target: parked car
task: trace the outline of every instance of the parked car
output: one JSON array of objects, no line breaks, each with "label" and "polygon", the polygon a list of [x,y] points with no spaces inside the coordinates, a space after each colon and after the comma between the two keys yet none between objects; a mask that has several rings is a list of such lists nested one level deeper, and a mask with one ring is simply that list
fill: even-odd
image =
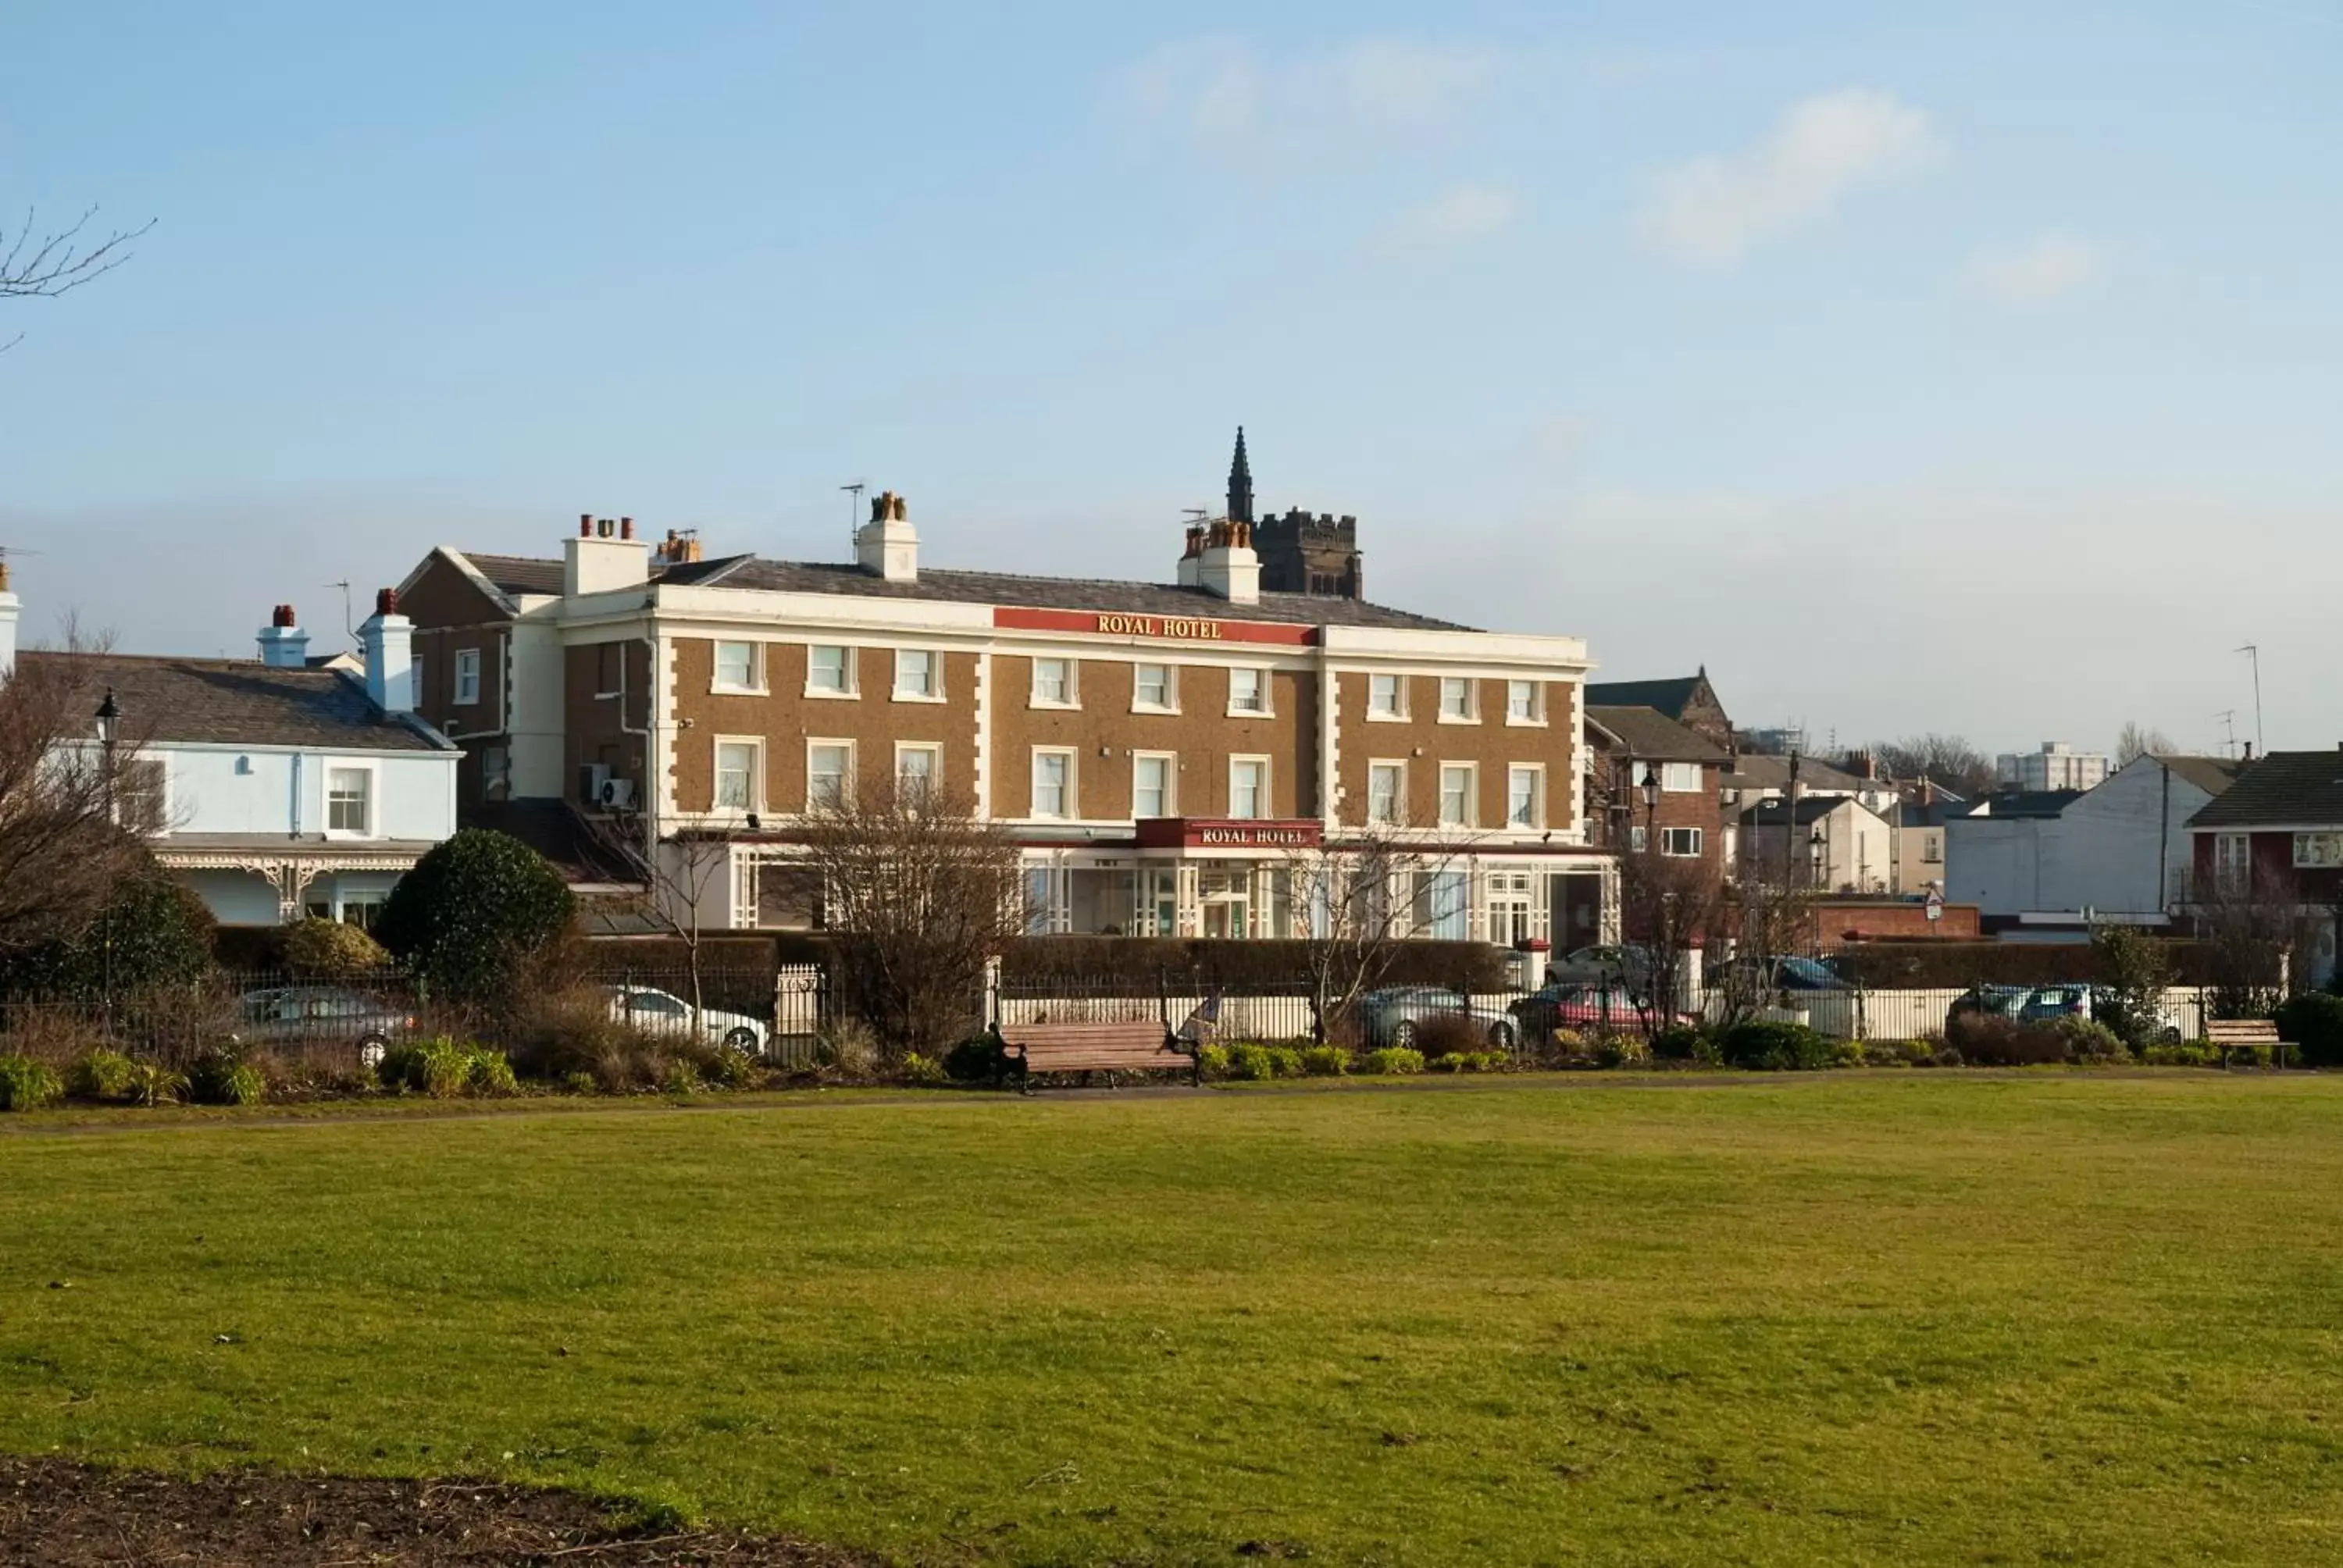
[{"label": "parked car", "polygon": [[654,1035],[696,1037],[750,1054],[764,1054],[769,1033],[764,1022],[746,1015],[706,1007],[699,1009],[695,1028],[692,1005],[667,991],[642,986],[611,985],[604,988],[609,996],[612,1018]]},{"label": "parked car", "polygon": [[2020,1023],[2047,1022],[2067,1018],[2092,1019],[2092,988],[2079,984],[2057,984],[2034,988],[2014,1015]]},{"label": "parked car", "polygon": [[243,993],[238,999],[239,1021],[230,1039],[238,1045],[307,1043],[323,1040],[347,1040],[356,1043],[360,1061],[369,1068],[378,1063],[391,1044],[412,1036],[417,1029],[417,1017],[397,1003],[346,986],[307,985],[261,989]]},{"label": "parked car", "polygon": [[1636,945],[1603,944],[1581,948],[1549,963],[1545,976],[1549,981],[1583,985],[1620,985],[1639,986],[1644,983],[1652,967],[1648,949]]},{"label": "parked car", "polygon": [[1359,1000],[1358,1012],[1368,1045],[1413,1046],[1421,1021],[1435,1015],[1468,1016],[1492,1049],[1511,1050],[1519,1037],[1519,1023],[1509,1010],[1478,1003],[1469,1004],[1463,994],[1450,988],[1433,986],[1401,986],[1366,993]]},{"label": "parked car", "polygon": [[1996,1017],[2015,1020],[2032,994],[2031,987],[1981,984],[1970,988],[1955,1000],[1946,1015],[1947,1030],[1966,1018]]},{"label": "parked car", "polygon": [[1766,957],[1745,957],[1735,959],[1707,978],[1711,985],[1735,984],[1753,992],[1761,990],[1797,992],[1836,991],[1850,989],[1850,981],[1818,960],[1794,955]]},{"label": "parked car", "polygon": [[[1634,994],[1623,985],[1585,985],[1566,981],[1549,981],[1547,985],[1513,1003],[1510,1010],[1519,1021],[1523,1036],[1544,1041],[1557,1028],[1583,1031],[1605,1029],[1614,1031],[1641,1032],[1644,1016],[1637,1009]],[[1696,1021],[1680,1012],[1660,1020],[1664,1028],[1670,1022],[1689,1023]]]}]

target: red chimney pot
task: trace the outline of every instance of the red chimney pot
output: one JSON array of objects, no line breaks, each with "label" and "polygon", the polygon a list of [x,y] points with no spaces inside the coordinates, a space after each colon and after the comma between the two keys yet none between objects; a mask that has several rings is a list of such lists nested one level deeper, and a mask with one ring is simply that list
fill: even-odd
[{"label": "red chimney pot", "polygon": [[580,538],[590,538],[593,531],[593,515],[589,512],[580,514],[578,533]]},{"label": "red chimney pot", "polygon": [[622,517],[620,520],[620,531],[619,536],[622,540],[632,540],[634,537],[634,519],[630,517]]},{"label": "red chimney pot", "polygon": [[397,597],[396,588],[385,588],[378,590],[377,597],[376,612],[378,616],[388,616],[397,613]]},{"label": "red chimney pot", "polygon": [[286,628],[295,628],[297,624],[295,609],[290,605],[281,604],[274,608],[272,622],[275,627]]}]

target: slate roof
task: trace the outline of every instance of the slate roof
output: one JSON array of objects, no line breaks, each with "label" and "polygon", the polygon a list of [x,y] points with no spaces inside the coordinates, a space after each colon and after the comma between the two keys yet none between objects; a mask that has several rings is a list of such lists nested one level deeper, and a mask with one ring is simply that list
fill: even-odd
[{"label": "slate roof", "polygon": [[2298,824],[2343,827],[2343,749],[2322,751],[2278,751],[2240,766],[2234,783],[2190,818],[2189,827],[2205,828]]},{"label": "slate roof", "polygon": [[397,751],[455,751],[458,748],[416,723],[386,716],[371,702],[359,681],[335,670],[268,667],[256,661],[27,651],[18,657],[21,666],[71,659],[93,714],[106,687],[113,687],[123,713],[121,735],[130,742],[303,747]]},{"label": "slate roof", "polygon": [[1972,819],[2009,820],[2053,819],[2062,814],[2065,809],[2087,791],[2069,789],[2039,791],[2001,791],[1987,796],[1952,814],[1953,819]]},{"label": "slate roof", "polygon": [[2216,797],[2222,795],[2236,781],[2244,764],[2241,760],[2212,757],[2157,754],[2154,759],[2175,776]]},{"label": "slate roof", "polygon": [[1591,707],[1637,707],[1653,709],[1671,719],[1680,719],[1687,704],[1698,689],[1704,677],[1697,674],[1692,677],[1632,681],[1589,683],[1585,689],[1585,702]]},{"label": "slate roof", "polygon": [[[1860,802],[1846,797],[1832,796],[1801,796],[1796,803],[1794,821],[1800,826],[1811,825],[1841,809],[1850,807],[1865,810]],[[1739,819],[1744,825],[1778,827],[1784,824],[1790,803],[1778,798],[1761,801],[1743,810]]]},{"label": "slate roof", "polygon": [[[1279,623],[1413,629],[1472,630],[1467,627],[1354,599],[1263,591],[1257,605],[1234,606],[1200,588],[1123,580],[1043,577],[922,568],[914,582],[888,582],[850,564],[781,561],[747,555],[679,564],[656,573],[657,581],[685,586],[994,605],[1024,608],[1212,618]],[[560,562],[465,554],[505,592],[559,593],[561,585]],[[515,583],[549,580],[550,587],[508,586],[500,571]]]},{"label": "slate roof", "polygon": [[1637,758],[1665,761],[1724,762],[1727,754],[1723,749],[1652,708],[1588,705],[1585,709],[1586,719],[1617,739],[1624,749]]},{"label": "slate roof", "polygon": [[[1734,769],[1724,776],[1720,783],[1726,788],[1787,790],[1789,782],[1789,759],[1785,757],[1745,752],[1739,755]],[[1803,791],[1825,790],[1840,795],[1852,795],[1868,789],[1884,790],[1890,787],[1885,781],[1864,779],[1810,757],[1800,758],[1798,779]]]}]

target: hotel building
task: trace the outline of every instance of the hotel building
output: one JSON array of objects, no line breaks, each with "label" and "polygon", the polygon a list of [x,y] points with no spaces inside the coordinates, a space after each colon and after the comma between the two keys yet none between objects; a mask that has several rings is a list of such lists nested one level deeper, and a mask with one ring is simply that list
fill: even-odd
[{"label": "hotel building", "polygon": [[1424,846],[1423,869],[1395,889],[1421,937],[1578,946],[1613,929],[1614,862],[1586,836],[1581,743],[1586,653],[1580,638],[1475,630],[1367,602],[1354,519],[1294,513],[1256,520],[1241,433],[1223,518],[1189,528],[1172,582],[1089,580],[923,568],[905,502],[890,493],[875,499],[850,564],[705,556],[696,538],[639,538],[632,519],[582,517],[558,560],[434,549],[397,592],[414,625],[420,712],[465,748],[460,799],[476,814],[529,802],[614,815],[670,856],[680,839],[722,840],[726,859],[699,900],[704,927],[749,930],[818,925],[820,904],[798,867],[794,826],[874,769],[940,787],[1015,837],[1024,856],[1028,925],[1032,931],[1227,938],[1309,935],[1312,916],[1292,895],[1296,859],[1397,839]]}]

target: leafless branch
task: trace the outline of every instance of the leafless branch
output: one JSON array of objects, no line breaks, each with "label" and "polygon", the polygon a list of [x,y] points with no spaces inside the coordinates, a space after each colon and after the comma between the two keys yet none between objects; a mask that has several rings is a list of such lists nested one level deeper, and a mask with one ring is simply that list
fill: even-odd
[{"label": "leafless branch", "polygon": [[101,276],[130,258],[129,246],[150,231],[158,220],[152,219],[134,229],[114,231],[101,238],[85,239],[85,232],[99,209],[93,205],[68,226],[40,236],[35,209],[28,208],[24,222],[12,238],[0,229],[0,297],[57,297]]}]

